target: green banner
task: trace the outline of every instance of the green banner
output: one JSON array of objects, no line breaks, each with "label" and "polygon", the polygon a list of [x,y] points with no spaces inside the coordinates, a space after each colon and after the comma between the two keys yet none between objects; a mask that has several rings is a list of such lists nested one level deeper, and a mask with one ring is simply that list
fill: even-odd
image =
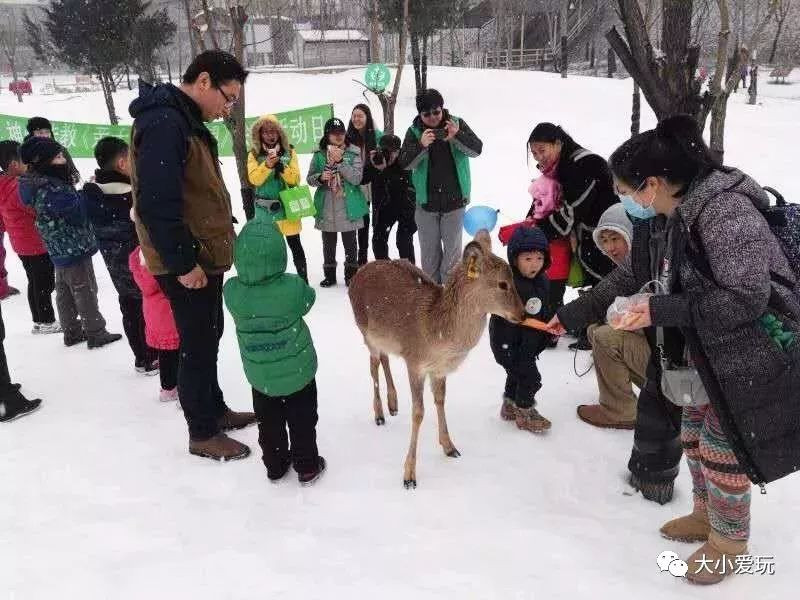
[{"label": "green banner", "polygon": [[[316,150],[323,135],[325,122],[333,116],[333,106],[328,104],[275,114],[285,129],[291,143],[299,154],[308,154]],[[115,126],[56,121],[51,121],[55,139],[65,147],[74,158],[94,158],[94,147],[102,137],[113,136],[129,141],[131,127],[127,125]],[[26,128],[28,118],[9,115],[0,115],[0,139],[10,139],[22,142],[27,133]],[[220,156],[233,156],[232,139],[228,130],[223,122],[208,123],[208,128],[218,140]],[[249,149],[251,142],[250,129],[257,118],[246,118],[247,128],[245,138]]]}]

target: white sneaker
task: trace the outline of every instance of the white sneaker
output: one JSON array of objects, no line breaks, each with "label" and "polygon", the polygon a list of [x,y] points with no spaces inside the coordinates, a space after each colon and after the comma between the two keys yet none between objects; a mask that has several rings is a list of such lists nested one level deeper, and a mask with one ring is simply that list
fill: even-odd
[{"label": "white sneaker", "polygon": [[57,321],[52,323],[35,323],[32,330],[32,334],[53,334],[62,333],[63,330],[60,324]]}]

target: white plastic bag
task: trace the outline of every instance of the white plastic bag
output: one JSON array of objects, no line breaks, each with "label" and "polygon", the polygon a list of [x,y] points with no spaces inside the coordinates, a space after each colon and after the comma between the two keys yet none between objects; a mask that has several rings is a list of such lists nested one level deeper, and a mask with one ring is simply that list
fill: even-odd
[{"label": "white plastic bag", "polygon": [[630,308],[645,302],[653,295],[649,293],[641,293],[628,297],[617,297],[609,307],[606,316],[607,322],[613,329],[625,329],[628,324],[635,318],[636,313],[631,313]]}]

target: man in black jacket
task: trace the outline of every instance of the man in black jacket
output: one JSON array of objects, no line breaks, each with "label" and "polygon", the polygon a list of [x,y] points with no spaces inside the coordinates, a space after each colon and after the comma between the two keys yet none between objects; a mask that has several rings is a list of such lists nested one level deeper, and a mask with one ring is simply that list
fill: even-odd
[{"label": "man in black jacket", "polygon": [[169,299],[180,337],[179,397],[189,428],[189,450],[191,454],[223,461],[249,456],[249,447],[225,435],[226,431],[242,428],[255,423],[255,414],[232,412],[224,401],[217,377],[217,360],[219,341],[223,331],[222,275],[232,266],[234,234],[230,199],[220,171],[216,140],[204,123],[227,116],[238,101],[247,73],[233,56],[220,50],[199,54],[188,68],[179,87],[168,84],[154,86],[140,85],[140,96],[129,107],[134,120],[131,148],[131,175],[136,226],[142,252],[148,267]]}]

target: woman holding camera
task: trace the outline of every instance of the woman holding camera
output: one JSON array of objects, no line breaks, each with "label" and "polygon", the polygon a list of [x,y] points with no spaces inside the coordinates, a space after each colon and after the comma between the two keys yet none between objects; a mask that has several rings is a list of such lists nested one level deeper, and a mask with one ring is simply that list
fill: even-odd
[{"label": "woman holding camera", "polygon": [[363,176],[363,164],[358,146],[347,144],[345,125],[339,118],[332,118],[325,124],[324,135],[317,150],[312,157],[310,169],[307,178],[308,186],[317,187],[314,198],[316,213],[316,228],[322,231],[324,280],[319,285],[326,288],[337,284],[337,265],[336,260],[337,238],[340,233],[345,251],[345,282],[347,286],[358,269],[356,232],[363,227],[364,217],[369,209],[360,186]]},{"label": "woman holding camera", "polygon": [[482,151],[482,142],[473,132],[464,120],[452,115],[445,109],[442,95],[433,88],[421,92],[416,99],[418,114],[405,136],[400,157],[400,166],[411,171],[417,205],[415,217],[420,239],[422,270],[438,283],[443,283],[449,272],[459,259],[462,251],[462,233],[464,212],[471,192],[471,179],[469,159],[479,156]]},{"label": "woman holding camera", "polygon": [[[383,133],[375,128],[371,110],[366,104],[358,104],[353,109],[347,132],[347,141],[360,149],[362,161],[364,165],[364,177],[361,188],[369,206],[372,201],[372,187],[367,175],[371,164],[371,158],[376,152]],[[357,238],[358,248],[358,263],[360,267],[368,262],[370,216],[369,211],[364,217],[364,226],[358,230]]]},{"label": "woman holding camera", "polygon": [[[252,147],[248,157],[248,179],[255,189],[256,204],[268,209],[274,204],[276,210],[282,211],[279,202],[279,195],[282,190],[295,187],[300,183],[301,174],[297,154],[288,141],[288,137],[276,117],[271,114],[257,120],[252,127]],[[277,220],[278,228],[285,237],[292,255],[297,274],[307,282],[307,265],[305,253],[300,239],[301,221]]]}]

